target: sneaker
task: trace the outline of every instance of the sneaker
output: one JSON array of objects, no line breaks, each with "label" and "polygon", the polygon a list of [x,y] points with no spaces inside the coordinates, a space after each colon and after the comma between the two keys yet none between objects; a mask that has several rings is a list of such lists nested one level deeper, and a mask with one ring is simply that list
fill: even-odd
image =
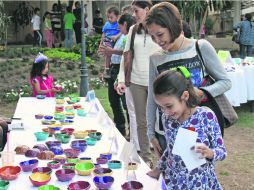
[{"label": "sneaker", "polygon": [[110,69],[108,68],[106,68],[103,73],[103,75],[104,79],[108,79],[111,78],[110,71]]}]

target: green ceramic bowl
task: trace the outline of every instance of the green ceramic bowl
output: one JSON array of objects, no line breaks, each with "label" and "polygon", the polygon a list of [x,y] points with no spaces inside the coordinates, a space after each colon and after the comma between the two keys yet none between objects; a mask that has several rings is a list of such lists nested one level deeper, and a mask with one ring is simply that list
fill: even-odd
[{"label": "green ceramic bowl", "polygon": [[61,133],[60,138],[59,140],[64,144],[66,144],[70,142],[71,136],[70,136],[66,134],[62,134]]},{"label": "green ceramic bowl", "polygon": [[67,158],[67,163],[74,163],[75,164],[79,162],[79,158],[77,157],[71,157]]},{"label": "green ceramic bowl", "polygon": [[9,181],[1,180],[0,181],[0,190],[7,190],[9,186]]},{"label": "green ceramic bowl", "polygon": [[42,185],[44,186],[40,186],[38,190],[59,190],[61,189],[53,185]]},{"label": "green ceramic bowl", "polygon": [[49,135],[47,132],[35,132],[34,134],[36,137],[37,141],[43,141],[47,139]]},{"label": "green ceramic bowl", "polygon": [[94,138],[86,138],[85,141],[86,139],[87,145],[94,146],[96,143],[98,141]]},{"label": "green ceramic bowl", "polygon": [[80,162],[82,163],[77,163],[75,167],[76,172],[77,170],[78,175],[85,176],[90,175],[92,171],[93,171],[95,166],[94,165],[93,163],[89,162]]}]

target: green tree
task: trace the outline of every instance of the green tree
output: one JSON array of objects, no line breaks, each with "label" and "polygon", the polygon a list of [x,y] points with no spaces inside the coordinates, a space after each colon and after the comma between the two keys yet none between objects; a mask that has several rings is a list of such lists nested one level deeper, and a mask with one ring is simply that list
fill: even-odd
[{"label": "green tree", "polygon": [[0,0],[0,43],[3,43],[6,49],[7,43],[7,36],[8,38],[7,33],[8,35],[7,30],[7,29],[10,24],[11,20],[11,16],[8,16],[5,12],[3,0]]}]

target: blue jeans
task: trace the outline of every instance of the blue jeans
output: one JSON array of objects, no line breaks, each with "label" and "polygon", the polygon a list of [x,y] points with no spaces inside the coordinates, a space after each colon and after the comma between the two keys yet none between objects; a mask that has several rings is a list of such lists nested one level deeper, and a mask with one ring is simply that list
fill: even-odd
[{"label": "blue jeans", "polygon": [[247,50],[247,56],[251,56],[252,52],[252,45],[246,45],[240,44],[240,57],[241,59],[245,59],[246,55],[246,48]]},{"label": "blue jeans", "polygon": [[71,29],[65,29],[65,47],[68,48],[72,48],[73,44],[73,30]]}]

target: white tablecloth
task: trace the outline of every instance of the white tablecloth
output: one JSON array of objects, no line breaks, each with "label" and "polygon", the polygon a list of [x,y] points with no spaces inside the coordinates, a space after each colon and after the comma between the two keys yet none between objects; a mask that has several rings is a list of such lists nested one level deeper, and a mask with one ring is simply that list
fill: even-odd
[{"label": "white tablecloth", "polygon": [[232,83],[232,88],[228,91],[225,94],[229,101],[230,101],[231,105],[236,107],[243,103],[245,103],[248,101],[254,100],[254,66],[252,65],[245,65],[247,66],[243,66],[237,67],[235,71],[233,71],[227,72],[228,76]]},{"label": "white tablecloth", "polygon": [[[10,132],[10,150],[14,150],[17,145],[28,145],[31,149],[35,144],[39,144],[42,142],[37,142],[33,133],[40,130],[46,126],[42,125],[40,120],[36,120],[34,116],[36,114],[42,114],[53,115],[55,107],[55,98],[47,98],[42,100],[28,97],[30,98],[20,98],[18,102],[14,117],[21,117],[25,127],[25,130],[15,130]],[[85,152],[81,153],[79,157],[92,157],[94,162],[96,162],[96,158],[99,157],[100,153],[109,151],[111,141],[109,137],[116,133],[119,146],[119,152],[111,158],[119,160],[120,152],[124,145],[125,139],[121,135],[112,125],[106,124],[98,123],[98,114],[90,115],[83,117],[76,116],[74,124],[65,127],[72,127],[78,130],[95,129],[103,133],[102,139],[94,146],[88,146]],[[146,175],[146,174],[150,169],[142,160],[135,173],[129,171],[128,179],[131,180],[135,179],[135,174],[137,180],[141,182],[144,186],[144,190],[155,190],[160,189],[158,181]],[[16,190],[20,189],[29,190],[39,189],[33,186],[29,179],[31,172],[22,172],[16,180],[10,182],[9,190]],[[71,182],[82,180],[88,181],[91,185],[91,190],[95,190],[96,188],[93,182],[93,174],[90,176],[80,176],[76,174],[72,180],[68,182],[62,182],[58,181],[55,175],[55,171],[54,169],[51,175],[51,181],[47,184],[52,184],[60,188],[61,190],[66,189]],[[120,190],[123,183],[127,181],[127,171],[123,168],[114,170],[113,171],[113,176],[115,180],[111,189],[114,190]],[[19,162],[31,159],[21,155],[16,155],[14,164],[19,165]],[[81,102],[82,106],[87,110],[91,108],[91,103],[87,103],[82,97]],[[39,160],[39,166],[46,166],[48,161]],[[68,144],[62,144],[63,149],[64,148],[70,147],[70,143]],[[104,111],[98,100],[97,99],[100,109]],[[46,140],[54,140],[54,137],[50,137]],[[102,165],[102,167],[107,167],[107,165]]]}]

